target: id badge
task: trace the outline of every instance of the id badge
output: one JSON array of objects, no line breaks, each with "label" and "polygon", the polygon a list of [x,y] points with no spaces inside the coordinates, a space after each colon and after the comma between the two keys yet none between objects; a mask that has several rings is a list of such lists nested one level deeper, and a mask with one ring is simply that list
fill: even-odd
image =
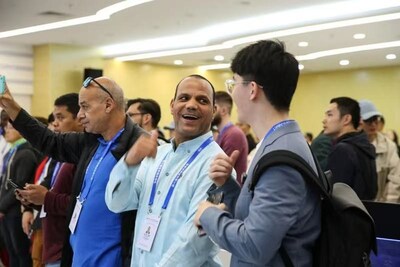
[{"label": "id badge", "polygon": [[47,214],[44,210],[44,203],[41,208],[41,210],[39,216],[40,218],[44,218],[48,215]]},{"label": "id badge", "polygon": [[145,222],[140,232],[140,234],[136,245],[137,247],[138,248],[148,252],[150,252],[160,223],[161,217],[158,216],[153,214],[148,214],[146,217]]},{"label": "id badge", "polygon": [[77,199],[75,207],[69,224],[69,228],[71,232],[71,234],[73,234],[75,230],[82,208],[82,203]]}]

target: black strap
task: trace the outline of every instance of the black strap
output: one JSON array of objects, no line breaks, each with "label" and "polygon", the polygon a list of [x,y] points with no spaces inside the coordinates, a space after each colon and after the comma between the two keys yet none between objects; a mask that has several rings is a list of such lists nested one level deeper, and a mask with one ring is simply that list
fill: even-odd
[{"label": "black strap", "polygon": [[[330,194],[332,187],[328,178],[326,177],[331,173],[325,174],[323,171],[311,150],[311,152],[318,171],[318,176],[312,168],[303,158],[296,154],[290,151],[286,150],[277,150],[268,153],[261,157],[255,166],[254,171],[252,176],[252,180],[249,184],[249,191],[253,192],[257,183],[260,178],[261,174],[268,168],[272,166],[281,165],[287,165],[297,170],[301,174],[303,178],[306,182],[311,184],[317,188],[323,198],[330,198]],[[294,266],[286,250],[283,245],[279,248],[279,252],[284,263],[285,267],[292,267]]]},{"label": "black strap", "polygon": [[260,158],[256,165],[252,176],[252,180],[249,184],[249,191],[254,191],[256,185],[262,173],[268,168],[272,166],[281,165],[287,165],[297,170],[301,174],[305,181],[311,184],[317,188],[321,195],[325,198],[330,198],[331,186],[325,174],[320,167],[318,162],[314,159],[318,172],[318,176],[312,168],[303,158],[296,154],[290,151],[286,150],[276,150],[266,154]]},{"label": "black strap", "polygon": [[281,256],[283,262],[285,266],[286,267],[294,267],[294,266],[286,250],[283,246],[283,245],[279,248],[279,252]]}]

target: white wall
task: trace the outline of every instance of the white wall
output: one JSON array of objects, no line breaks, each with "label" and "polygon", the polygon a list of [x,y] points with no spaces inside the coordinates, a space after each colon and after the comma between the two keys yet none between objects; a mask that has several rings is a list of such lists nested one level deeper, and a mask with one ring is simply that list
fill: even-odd
[{"label": "white wall", "polygon": [[0,44],[0,74],[5,75],[7,83],[13,96],[20,105],[30,113],[31,108],[31,97],[33,93],[33,50],[32,46],[18,45],[10,45]]}]

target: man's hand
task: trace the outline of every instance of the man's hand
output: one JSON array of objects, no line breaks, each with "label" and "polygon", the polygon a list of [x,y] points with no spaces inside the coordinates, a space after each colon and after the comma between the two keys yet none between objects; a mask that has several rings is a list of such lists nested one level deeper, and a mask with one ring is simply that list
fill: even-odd
[{"label": "man's hand", "polygon": [[17,191],[20,196],[25,200],[30,203],[32,203],[36,205],[43,205],[44,203],[45,196],[48,191],[48,189],[42,185],[28,184],[23,188],[26,190],[19,190]]},{"label": "man's hand", "polygon": [[231,153],[230,157],[222,153],[217,155],[214,159],[210,166],[209,173],[210,178],[212,179],[216,186],[220,187],[221,186],[231,177],[231,174],[234,166],[239,156],[239,152],[240,151],[236,150]]},{"label": "man's hand", "polygon": [[32,223],[33,225],[34,218],[33,213],[29,211],[25,211],[27,212],[23,212],[22,217],[22,226],[23,230],[26,235],[29,235],[31,228]]},{"label": "man's hand", "polygon": [[199,205],[195,215],[194,222],[195,226],[199,227],[201,226],[200,219],[201,216],[206,209],[210,207],[214,207],[218,208],[222,210],[225,210],[226,208],[225,204],[222,203],[218,204],[214,204],[208,201],[204,201],[199,204]]},{"label": "man's hand", "polygon": [[13,98],[8,88],[7,83],[5,85],[5,90],[4,94],[0,94],[0,107],[4,109],[7,113],[9,116],[11,120],[15,120],[15,119],[20,111],[22,109],[21,108],[18,104]]},{"label": "man's hand", "polygon": [[138,139],[130,149],[127,154],[125,158],[125,161],[128,166],[136,165],[140,163],[145,157],[150,157],[155,158],[157,153],[158,142],[157,141],[158,135],[157,131],[152,131],[150,136],[148,135],[143,135],[138,138]]}]

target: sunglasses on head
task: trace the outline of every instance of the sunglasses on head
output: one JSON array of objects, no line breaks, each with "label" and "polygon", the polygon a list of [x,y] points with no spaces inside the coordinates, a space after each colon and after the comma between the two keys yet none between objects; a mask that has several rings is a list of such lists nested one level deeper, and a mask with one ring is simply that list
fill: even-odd
[{"label": "sunglasses on head", "polygon": [[86,88],[89,86],[91,81],[92,81],[98,85],[100,89],[101,89],[107,93],[112,99],[114,99],[110,92],[102,85],[93,78],[91,77],[87,77],[83,83],[83,87]]}]

